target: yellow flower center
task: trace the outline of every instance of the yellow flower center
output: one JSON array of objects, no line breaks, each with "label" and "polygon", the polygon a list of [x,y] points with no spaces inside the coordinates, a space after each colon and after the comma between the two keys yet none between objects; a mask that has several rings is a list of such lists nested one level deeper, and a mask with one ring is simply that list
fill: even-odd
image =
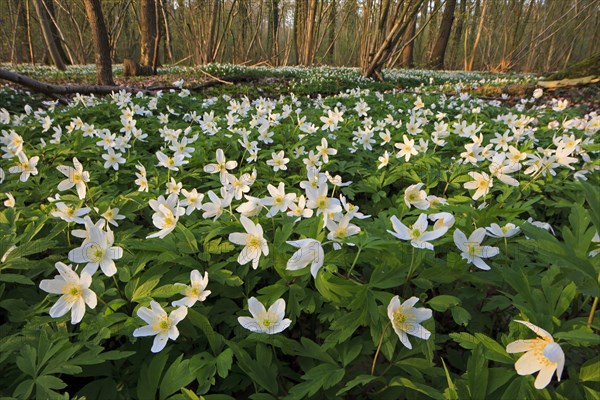
[{"label": "yellow flower center", "polygon": [[247,242],[247,246],[251,248],[259,248],[261,243],[261,239],[258,237],[254,235],[249,235]]},{"label": "yellow flower center", "polygon": [[172,324],[169,318],[165,315],[160,315],[155,321],[152,327],[155,332],[163,333],[167,333],[170,329]]},{"label": "yellow flower center", "polygon": [[479,255],[481,251],[481,246],[477,244],[468,244],[467,247],[467,253],[472,257]]},{"label": "yellow flower center", "polygon": [[325,196],[322,196],[318,197],[316,202],[319,209],[325,209],[329,205],[330,199]]},{"label": "yellow flower center", "polygon": [[65,296],[68,303],[73,303],[77,301],[78,299],[82,297],[83,293],[81,286],[74,283],[68,283],[63,287],[62,292]]},{"label": "yellow flower center", "polygon": [[409,321],[414,318],[414,314],[406,313],[406,309],[403,307],[401,307],[394,311],[393,316],[393,320],[392,322],[394,327],[398,329],[405,330],[407,329],[407,324],[411,322]]},{"label": "yellow flower center", "polygon": [[202,289],[198,287],[192,286],[190,286],[186,288],[185,293],[186,296],[194,298],[198,298],[201,293],[202,293]]},{"label": "yellow flower center", "polygon": [[343,238],[347,236],[348,232],[347,228],[343,227],[338,227],[335,231],[335,236],[339,238]]}]

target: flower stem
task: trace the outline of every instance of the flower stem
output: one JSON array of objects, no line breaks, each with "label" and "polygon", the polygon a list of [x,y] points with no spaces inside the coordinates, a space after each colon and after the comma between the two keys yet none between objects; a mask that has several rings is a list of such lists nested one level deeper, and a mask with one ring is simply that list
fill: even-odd
[{"label": "flower stem", "polygon": [[415,262],[415,247],[412,247],[411,260],[404,287],[404,297],[407,297],[409,290],[409,285],[413,272],[414,274],[414,269],[416,269]]},{"label": "flower stem", "polygon": [[375,354],[371,368],[371,376],[372,374],[373,376],[376,363],[382,344],[385,334],[391,323],[391,322],[392,321],[388,322],[384,328]]},{"label": "flower stem", "polygon": [[350,268],[347,274],[347,278],[349,278],[351,273],[355,266],[357,262],[358,258],[360,255],[362,250],[362,246],[359,246],[358,251]]},{"label": "flower stem", "polygon": [[114,313],[116,313],[116,310],[115,310],[105,301],[101,298],[99,297],[97,297],[100,302],[102,303]]},{"label": "flower stem", "polygon": [[595,297],[593,302],[592,305],[589,316],[588,315],[587,325],[589,329],[592,326],[596,310],[598,305],[599,299],[598,297]]}]

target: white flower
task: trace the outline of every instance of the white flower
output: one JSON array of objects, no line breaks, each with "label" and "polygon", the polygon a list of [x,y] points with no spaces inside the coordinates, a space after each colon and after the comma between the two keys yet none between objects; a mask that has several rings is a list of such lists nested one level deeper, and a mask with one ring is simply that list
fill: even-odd
[{"label": "white flower", "polygon": [[146,239],[155,237],[164,238],[169,233],[174,230],[178,221],[179,217],[185,213],[185,209],[179,206],[178,195],[172,192],[165,201],[164,196],[159,196],[157,200],[150,200],[149,204],[155,212],[152,217],[153,223],[160,231],[147,236]]},{"label": "white flower", "polygon": [[91,275],[83,270],[80,277],[72,269],[72,267],[61,262],[57,262],[55,266],[60,275],[55,276],[52,280],[45,279],[40,282],[40,288],[48,293],[57,294],[62,294],[58,301],[53,305],[49,312],[51,318],[57,318],[62,316],[71,310],[71,324],[78,324],[82,319],[85,312],[85,304],[92,309],[96,308],[97,300],[96,295],[89,287],[92,281]]},{"label": "white flower", "polygon": [[84,199],[86,192],[86,183],[90,180],[89,172],[83,171],[83,167],[77,158],[73,158],[73,164],[74,168],[67,166],[58,166],[56,169],[68,178],[59,183],[58,188],[59,191],[64,191],[69,189],[75,186],[77,192],[80,199]]},{"label": "white flower", "polygon": [[173,194],[171,193],[178,194],[181,190],[182,186],[182,182],[176,182],[176,181],[172,176],[170,180],[170,181],[166,183],[166,189],[165,193],[168,194]]},{"label": "white flower", "polygon": [[285,165],[289,162],[289,158],[285,158],[283,149],[277,153],[273,152],[272,155],[272,159],[267,161],[267,165],[272,166],[275,173],[276,172],[280,170],[287,170],[287,166]]},{"label": "white flower", "polygon": [[379,163],[377,169],[381,169],[388,165],[389,163],[389,154],[387,150],[386,150],[382,156],[378,157],[378,161]]},{"label": "white flower", "polygon": [[411,155],[417,155],[418,153],[414,145],[415,141],[414,139],[408,139],[406,135],[403,135],[403,139],[404,143],[396,143],[394,146],[400,150],[396,155],[396,159],[397,158],[405,157],[405,162],[409,162]]},{"label": "white flower", "polygon": [[114,226],[118,226],[117,220],[122,220],[126,218],[124,215],[120,215],[119,212],[119,208],[108,208],[102,215],[102,217],[106,219],[107,222]]},{"label": "white flower", "polygon": [[25,182],[28,180],[30,175],[37,175],[38,171],[36,167],[39,160],[39,156],[35,156],[29,159],[27,157],[23,151],[17,152],[17,155],[19,160],[16,166],[10,167],[9,170],[10,173],[20,173],[20,181]]},{"label": "white flower", "polygon": [[401,304],[398,296],[394,296],[391,300],[387,308],[388,316],[397,335],[403,345],[409,349],[413,348],[408,338],[407,334],[426,340],[430,337],[431,333],[419,323],[432,317],[432,310],[424,308],[414,308],[414,306],[419,299],[413,296]]},{"label": "white flower", "polygon": [[303,218],[308,218],[312,217],[313,213],[312,209],[306,207],[306,199],[304,195],[300,195],[297,200],[297,203],[292,203],[288,212],[287,211],[287,215],[291,217],[297,217],[296,222]]},{"label": "white flower", "polygon": [[447,232],[448,228],[443,225],[432,231],[427,231],[428,226],[427,215],[425,214],[420,214],[416,222],[409,227],[405,226],[396,216],[392,216],[391,220],[394,231],[387,230],[387,232],[402,240],[410,240],[412,246],[416,248],[433,250],[434,246],[429,241],[436,239],[442,236]]},{"label": "white flower", "polygon": [[223,179],[228,170],[234,169],[237,165],[237,161],[227,161],[225,157],[224,153],[222,149],[217,149],[216,154],[216,158],[217,164],[209,164],[204,167],[204,172],[212,174],[216,173],[220,173]]},{"label": "white flower", "polygon": [[232,243],[245,246],[240,253],[237,260],[240,265],[244,265],[251,260],[253,269],[257,269],[261,253],[267,256],[269,253],[269,248],[267,243],[263,236],[263,230],[260,224],[255,224],[248,218],[242,215],[239,219],[246,231],[246,233],[232,233],[229,235],[229,239]]},{"label": "white flower", "polygon": [[185,198],[179,205],[186,208],[186,215],[190,215],[194,210],[200,210],[202,206],[202,202],[204,198],[204,194],[200,193],[194,188],[193,190],[189,191],[182,189],[181,192]]},{"label": "white flower", "polygon": [[540,88],[536,88],[533,93],[533,97],[536,99],[539,99],[543,94],[543,90]]},{"label": "white flower", "polygon": [[[358,226],[350,223],[352,216],[353,215],[347,214],[342,217],[338,223],[337,223],[331,219],[327,219],[326,225],[327,229],[330,231],[326,238],[335,242],[333,245],[335,250],[341,249],[340,243],[347,238],[354,235],[358,234],[361,230]],[[349,243],[348,243],[350,245],[354,245]]]},{"label": "white flower", "polygon": [[146,175],[146,171],[145,167],[141,164],[138,163],[135,168],[139,171],[135,174],[137,178],[134,183],[139,186],[137,191],[143,192],[141,191],[148,192],[149,188],[149,187]]},{"label": "white flower", "polygon": [[10,193],[6,193],[7,198],[8,199],[4,201],[4,206],[10,208],[14,208],[15,204],[15,200],[12,194]]},{"label": "white flower", "polygon": [[230,206],[233,196],[234,195],[223,190],[221,192],[223,199],[219,198],[212,190],[207,193],[210,200],[210,202],[203,203],[201,207],[205,211],[202,216],[205,219],[213,217],[215,221],[221,216],[226,207]]},{"label": "white flower", "polygon": [[506,350],[509,353],[514,353],[527,352],[519,358],[515,364],[515,369],[519,375],[528,375],[539,371],[534,385],[536,389],[543,389],[548,385],[555,371],[559,382],[560,381],[565,361],[565,356],[563,351],[559,344],[555,343],[552,336],[546,331],[530,322],[514,320],[526,326],[536,333],[537,337],[534,339],[518,340],[507,345]]},{"label": "white flower", "polygon": [[323,138],[321,140],[321,145],[316,147],[317,153],[321,158],[323,162],[323,163],[327,164],[329,161],[329,156],[331,155],[335,155],[337,154],[337,150],[332,148],[329,148],[328,145],[327,139]]},{"label": "white flower", "polygon": [[140,307],[137,312],[138,317],[145,321],[148,325],[134,330],[133,337],[155,336],[151,350],[154,353],[160,352],[166,345],[168,339],[175,340],[179,336],[179,332],[176,326],[179,322],[185,318],[187,314],[187,307],[182,306],[173,311],[168,315],[156,301],[150,301],[150,309],[146,307]]},{"label": "white flower", "polygon": [[472,232],[468,239],[464,233],[457,228],[454,232],[454,241],[456,246],[462,251],[461,255],[463,259],[467,260],[468,263],[473,263],[478,268],[485,270],[489,270],[490,268],[483,260],[483,258],[489,258],[498,254],[500,250],[496,247],[486,246],[480,246],[486,234],[486,230],[483,228],[479,228]]},{"label": "white flower", "polygon": [[411,185],[405,190],[404,197],[405,204],[410,208],[414,206],[419,209],[424,210],[428,209],[430,205],[427,199],[427,195],[425,191],[420,189],[425,185],[422,182],[417,184]]},{"label": "white flower", "polygon": [[444,226],[449,229],[454,225],[455,219],[453,215],[447,212],[439,212],[441,213],[430,214],[428,217],[430,220],[435,221],[433,230],[439,229]]},{"label": "white flower", "polygon": [[122,258],[123,252],[122,248],[114,246],[114,233],[107,227],[106,233],[94,225],[88,227],[89,229],[89,240],[80,247],[70,251],[68,255],[69,260],[78,264],[87,263],[83,271],[93,275],[99,267],[106,276],[113,276],[117,271],[114,260]]},{"label": "white flower", "polygon": [[198,301],[202,302],[211,294],[211,290],[205,290],[208,283],[208,274],[206,271],[203,278],[198,270],[193,270],[190,274],[190,279],[191,283],[189,286],[180,284],[175,284],[178,286],[183,286],[186,288],[180,293],[186,296],[179,300],[172,302],[172,306],[176,307],[179,306],[191,307]]},{"label": "white flower", "polygon": [[183,165],[188,163],[183,154],[176,154],[172,157],[169,157],[165,154],[160,151],[159,150],[156,154],[160,165],[164,167],[174,171],[178,171],[179,167]]},{"label": "white flower", "polygon": [[484,172],[480,173],[476,172],[469,172],[468,175],[475,180],[468,182],[464,183],[464,188],[469,189],[476,189],[476,190],[472,197],[475,200],[479,199],[479,198],[488,194],[491,187],[493,187],[493,179],[488,175]]},{"label": "white flower", "polygon": [[520,228],[511,223],[507,223],[502,227],[495,223],[492,223],[490,227],[486,227],[487,232],[488,236],[496,238],[505,238],[512,237],[520,231]]},{"label": "white flower", "polygon": [[127,161],[122,157],[120,153],[115,153],[113,149],[112,148],[108,148],[107,152],[109,152],[107,154],[103,154],[102,157],[105,161],[104,166],[105,169],[108,169],[112,167],[115,170],[119,170],[119,164],[123,164]]},{"label": "white flower", "polygon": [[292,193],[285,193],[285,186],[283,182],[280,182],[277,188],[270,184],[267,187],[268,190],[272,197],[270,197],[263,199],[262,203],[267,206],[272,206],[266,216],[271,218],[279,212],[287,212],[288,209],[293,203],[296,198],[296,194]]},{"label": "white flower", "polygon": [[291,245],[299,249],[292,256],[288,261],[286,267],[287,270],[296,270],[304,268],[309,264],[311,264],[311,273],[314,279],[316,278],[318,270],[322,267],[324,260],[324,252],[321,243],[317,240],[308,238],[294,241],[287,241],[286,243]]},{"label": "white flower", "polygon": [[242,215],[248,217],[258,216],[263,208],[262,199],[247,195],[245,195],[246,202],[239,205],[235,210]]},{"label": "white flower", "polygon": [[253,317],[238,317],[238,321],[244,328],[256,333],[261,333],[274,334],[279,333],[286,329],[291,323],[290,319],[284,319],[285,313],[285,299],[279,299],[276,301],[266,310],[263,304],[254,297],[248,298],[248,308]]},{"label": "white flower", "polygon": [[84,222],[83,217],[92,210],[88,207],[80,208],[76,208],[72,206],[68,206],[63,202],[57,202],[56,204],[57,210],[53,211],[51,215],[60,218],[67,222],[75,222],[79,224],[83,224]]}]

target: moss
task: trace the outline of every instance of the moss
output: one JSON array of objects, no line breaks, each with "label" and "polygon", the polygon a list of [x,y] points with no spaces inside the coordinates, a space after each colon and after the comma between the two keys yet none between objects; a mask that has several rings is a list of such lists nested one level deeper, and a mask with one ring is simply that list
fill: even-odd
[{"label": "moss", "polygon": [[548,77],[546,80],[559,80],[569,78],[579,78],[587,76],[600,76],[600,51],[591,56],[572,65],[563,70],[556,72]]}]

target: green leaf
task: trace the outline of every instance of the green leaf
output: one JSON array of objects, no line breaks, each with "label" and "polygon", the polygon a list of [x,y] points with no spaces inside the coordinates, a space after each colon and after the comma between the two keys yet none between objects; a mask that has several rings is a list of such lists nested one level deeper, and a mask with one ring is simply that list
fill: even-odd
[{"label": "green leaf", "polygon": [[600,382],[600,356],[588,361],[582,365],[579,371],[579,381],[584,382]]},{"label": "green leaf", "polygon": [[311,397],[321,390],[330,388],[342,380],[345,374],[345,370],[334,365],[328,364],[322,364],[312,368],[300,378],[305,381],[291,388],[286,399],[290,400],[297,399],[302,399],[306,397]]},{"label": "green leaf", "polygon": [[456,323],[460,325],[467,326],[471,318],[471,314],[465,309],[461,307],[457,306],[456,306],[452,308],[451,309],[451,313],[453,318]]},{"label": "green leaf", "polygon": [[151,363],[147,364],[142,363],[137,385],[137,397],[140,399],[155,399],[161,377],[168,358],[168,353],[164,351],[152,357]]},{"label": "green leaf", "polygon": [[233,358],[233,352],[231,349],[227,349],[217,356],[215,360],[216,365],[218,374],[222,379],[227,377],[232,366]]},{"label": "green leaf", "polygon": [[160,274],[155,276],[151,277],[145,281],[141,284],[136,286],[133,292],[131,299],[132,302],[139,302],[143,301],[149,297],[152,291],[158,284],[160,280]]},{"label": "green leaf", "polygon": [[392,379],[388,386],[392,387],[396,386],[400,386],[408,388],[423,394],[430,398],[438,400],[445,400],[443,394],[438,391],[438,390],[424,384],[418,383],[411,380],[407,378],[401,377],[397,377]]},{"label": "green leaf", "polygon": [[461,304],[461,300],[455,296],[447,295],[440,295],[433,298],[427,302],[435,311],[442,312],[446,311],[447,309]]},{"label": "green leaf", "polygon": [[182,360],[183,354],[174,361],[166,372],[161,382],[159,392],[161,400],[167,399],[172,394],[178,391],[190,383],[195,379],[195,370],[191,368],[189,360]]},{"label": "green leaf", "polygon": [[472,352],[467,365],[467,377],[471,399],[484,399],[487,391],[488,373],[488,364],[486,359],[484,356],[483,345],[479,343]]},{"label": "green leaf", "polygon": [[570,332],[559,332],[554,335],[555,338],[562,339],[568,341],[571,345],[578,346],[595,346],[600,345],[600,335],[593,333],[591,329],[585,328],[581,328],[581,329],[569,331]]},{"label": "green leaf", "polygon": [[20,274],[4,273],[0,273],[0,282],[8,282],[17,283],[25,285],[35,285],[35,283],[30,279],[25,276]]},{"label": "green leaf", "polygon": [[345,386],[336,393],[336,396],[339,396],[349,391],[355,387],[361,385],[359,386],[363,386],[369,383],[378,378],[377,376],[371,375],[358,375],[358,376],[351,380],[347,382]]}]

